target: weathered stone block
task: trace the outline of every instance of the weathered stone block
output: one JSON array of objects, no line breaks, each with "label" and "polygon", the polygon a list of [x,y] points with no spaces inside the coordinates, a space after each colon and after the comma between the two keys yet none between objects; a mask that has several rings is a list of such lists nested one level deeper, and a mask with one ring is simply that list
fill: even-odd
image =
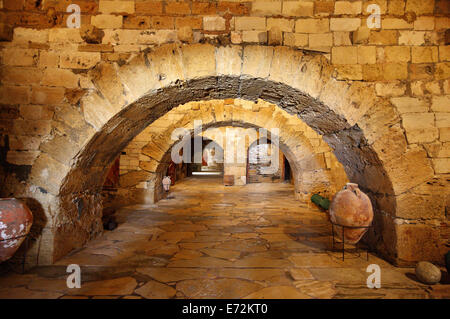
[{"label": "weathered stone block", "polygon": [[411,87],[411,91],[412,95],[417,96],[423,96],[424,94],[424,82],[422,81],[413,81],[415,82],[411,82],[410,87]]},{"label": "weathered stone block", "polygon": [[21,105],[20,108],[20,114],[23,119],[28,120],[51,120],[53,117],[54,112],[52,107],[51,106],[43,105]]},{"label": "weathered stone block", "polygon": [[9,138],[9,146],[11,150],[38,150],[41,140],[40,138],[35,136],[15,135],[10,135]]},{"label": "weathered stone block", "polygon": [[195,2],[193,3],[192,4],[192,12],[193,14],[206,15],[211,15],[216,14],[216,3],[200,2]]},{"label": "weathered stone block", "polygon": [[152,16],[150,22],[150,29],[173,29],[174,27],[174,23],[175,19],[171,17],[161,16]]},{"label": "weathered stone block", "polygon": [[40,151],[8,151],[6,161],[11,164],[18,165],[32,165],[37,157],[40,153]]},{"label": "weathered stone block", "polygon": [[222,75],[239,76],[241,71],[242,59],[242,48],[239,46],[228,46],[226,47],[220,47],[216,49],[215,57],[216,63],[216,71],[218,75]]},{"label": "weathered stone block", "polygon": [[403,45],[408,45],[419,46],[424,44],[425,40],[425,32],[421,31],[399,31],[399,33],[398,44]]},{"label": "weathered stone block", "polygon": [[411,23],[403,19],[397,18],[385,18],[383,19],[382,20],[382,28],[385,29],[397,30],[402,29],[413,29],[413,23]]},{"label": "weathered stone block", "polygon": [[383,71],[384,79],[387,80],[396,80],[407,79],[408,75],[407,64],[405,63],[387,63],[383,65]]},{"label": "weathered stone block", "polygon": [[75,28],[53,28],[48,31],[48,36],[49,42],[72,43],[79,43],[83,42],[83,40],[80,35],[80,30]]},{"label": "weathered stone block", "polygon": [[[368,10],[368,6],[372,4],[377,4],[380,9],[380,13],[381,15],[385,15],[387,12],[387,0],[371,0],[367,1],[363,1],[362,8],[362,14],[367,16],[375,12]],[[400,0],[403,1],[405,0]]]},{"label": "weathered stone block", "polygon": [[429,157],[436,158],[450,158],[450,143],[447,142],[443,143],[437,142],[436,142],[428,144],[424,144],[425,149],[426,149],[429,156]]},{"label": "weathered stone block", "polygon": [[416,98],[406,97],[394,97],[396,98],[391,98],[391,100],[392,104],[396,107],[398,112],[402,114],[405,113],[423,113],[428,111],[428,106],[425,100],[420,99]]},{"label": "weathered stone block", "polygon": [[81,101],[81,107],[85,120],[90,124],[98,131],[117,111],[109,102],[95,93],[91,93],[83,98]]},{"label": "weathered stone block", "polygon": [[440,63],[436,63],[435,65],[436,69],[435,74],[436,79],[448,79],[450,76],[450,63],[448,62],[444,62]]},{"label": "weathered stone block", "polygon": [[[372,145],[373,149],[377,154],[380,160],[384,162],[388,162],[395,161],[406,152],[407,148],[407,141],[403,130],[400,125],[396,125],[391,127],[383,134],[376,139]],[[383,187],[382,185],[379,190],[382,191]]]},{"label": "weathered stone block", "polygon": [[15,120],[13,127],[13,133],[17,135],[35,135],[44,136],[50,133],[52,128],[51,124],[52,124],[50,120]]},{"label": "weathered stone block", "polygon": [[412,62],[415,63],[426,63],[437,62],[438,60],[438,47],[434,46],[419,47],[413,46],[412,49]]},{"label": "weathered stone block", "polygon": [[333,31],[354,31],[358,29],[361,25],[361,19],[359,18],[331,18],[330,21],[330,30]]},{"label": "weathered stone block", "polygon": [[383,65],[377,64],[369,64],[367,65],[362,65],[363,75],[363,79],[367,81],[382,81],[384,78]]},{"label": "weathered stone block", "polygon": [[332,50],[332,63],[335,64],[357,64],[358,62],[358,51],[357,47],[333,47]]},{"label": "weathered stone block", "polygon": [[93,67],[100,62],[101,58],[101,54],[98,52],[69,52],[67,53],[62,53],[60,59],[60,67],[68,69],[68,68],[75,69],[89,69]]},{"label": "weathered stone block", "polygon": [[433,65],[431,64],[410,64],[409,67],[409,72],[410,78],[411,80],[426,79],[432,79],[433,77]]},{"label": "weathered stone block", "polygon": [[37,159],[34,164],[31,171],[30,177],[30,181],[35,185],[41,187],[52,194],[57,195],[59,191],[62,180],[64,179],[70,168],[64,165],[45,154],[41,154]]},{"label": "weathered stone block", "polygon": [[272,61],[273,53],[273,48],[269,47],[251,46],[244,47],[242,74],[252,75],[252,76],[260,78],[265,78],[269,76],[270,66]]},{"label": "weathered stone block", "polygon": [[0,23],[0,41],[12,41],[13,39],[13,27],[9,25],[4,23]]},{"label": "weathered stone block", "polygon": [[[176,41],[177,39],[177,31],[175,30],[158,30],[155,32],[149,32],[145,31],[139,34],[137,38],[137,43],[140,44],[156,44],[171,43]],[[140,50],[140,46],[136,45],[131,47],[135,48],[135,52]],[[117,45],[114,50],[117,51]]]},{"label": "weathered stone block", "polygon": [[367,43],[369,39],[370,33],[370,29],[366,26],[361,26],[356,30],[351,33],[352,35],[352,43],[354,44],[358,44]]},{"label": "weathered stone block", "polygon": [[41,84],[47,86],[57,86],[69,88],[77,88],[79,81],[79,76],[75,74],[70,70],[61,69],[53,68],[47,68],[44,72],[43,78],[42,79]]},{"label": "weathered stone block", "polygon": [[242,42],[247,43],[267,43],[267,32],[259,31],[242,31]]},{"label": "weathered stone block", "polygon": [[65,92],[65,88],[47,87],[42,87],[36,86],[32,88],[31,103],[37,104],[54,105],[62,103],[64,99]]},{"label": "weathered stone block", "polygon": [[91,22],[93,26],[103,29],[112,29],[121,28],[123,24],[123,16],[110,15],[104,14],[99,14],[101,15],[92,16],[91,18]]},{"label": "weathered stone block", "polygon": [[333,41],[335,46],[341,46],[352,45],[351,33],[349,32],[333,32]]},{"label": "weathered stone block", "polygon": [[168,2],[165,7],[165,11],[167,14],[186,15],[191,13],[191,9],[190,8],[189,3],[183,2]]},{"label": "weathered stone block", "polygon": [[376,47],[374,46],[359,46],[357,47],[358,59],[358,64],[372,64],[376,63]]},{"label": "weathered stone block", "polygon": [[392,182],[395,194],[400,194],[410,189],[431,179],[434,175],[434,171],[425,151],[420,148],[414,148],[409,150],[404,154],[388,163],[385,164],[386,170]]},{"label": "weathered stone block", "polygon": [[[17,43],[27,43],[31,42],[36,43],[45,43],[48,41],[49,37],[49,30],[43,30],[27,28],[20,27],[16,27],[15,29],[14,27],[14,42]],[[12,28],[11,31],[12,33]]]},{"label": "weathered stone block", "polygon": [[4,67],[1,69],[2,81],[3,83],[23,85],[30,84],[37,84],[41,81],[42,75],[42,70],[36,68],[24,67]]},{"label": "weathered stone block", "polygon": [[[126,29],[150,29],[152,25],[151,22],[151,18],[148,16],[125,16],[123,20],[123,28]],[[173,26],[173,20],[172,22],[172,28]]]},{"label": "weathered stone block", "polygon": [[163,2],[159,1],[155,1],[151,0],[152,1],[136,1],[135,4],[135,9],[136,13],[140,14],[149,15],[157,15],[162,13],[163,9]]},{"label": "weathered stone block", "polygon": [[314,4],[314,12],[315,16],[324,17],[332,15],[334,11],[334,3],[331,1],[325,1],[327,0],[321,1],[322,0],[318,1],[315,1]]},{"label": "weathered stone block", "polygon": [[268,15],[280,15],[281,13],[281,8],[282,2],[280,1],[260,1],[256,2],[252,2],[252,6],[251,10],[252,14],[265,16]]},{"label": "weathered stone block", "polygon": [[101,13],[108,14],[114,13],[118,14],[133,14],[135,11],[135,1],[124,1],[126,0],[114,1],[100,0],[99,3],[99,10]]},{"label": "weathered stone block", "polygon": [[441,128],[446,128],[450,127],[450,113],[449,113],[440,112],[435,114],[436,118],[436,127]]},{"label": "weathered stone block", "polygon": [[404,46],[389,46],[384,48],[384,58],[386,62],[409,62],[410,60],[410,47]]},{"label": "weathered stone block", "polygon": [[330,48],[333,44],[333,42],[332,33],[325,33],[323,34],[309,34],[309,48],[316,49],[322,49],[326,48],[329,53]]},{"label": "weathered stone block", "polygon": [[101,43],[105,33],[104,32],[93,25],[83,25],[79,30],[81,38],[88,43],[93,44],[99,44]]},{"label": "weathered stone block", "polygon": [[209,31],[220,31],[225,30],[226,25],[225,24],[226,22],[224,18],[220,17],[203,17],[203,26],[204,30]]},{"label": "weathered stone block", "polygon": [[361,13],[362,7],[362,1],[357,1],[353,2],[347,1],[336,1],[335,4],[335,8],[334,13],[337,15],[357,15]]},{"label": "weathered stone block", "polygon": [[275,27],[277,26],[270,28],[270,30],[268,32],[268,45],[276,46],[282,44],[283,38],[282,32],[279,27]]},{"label": "weathered stone block", "polygon": [[398,38],[397,31],[391,30],[382,30],[378,31],[372,30],[370,32],[369,40],[368,44],[385,45],[397,45],[398,43]]},{"label": "weathered stone block", "polygon": [[418,17],[414,22],[414,30],[420,31],[429,30],[433,30],[435,25],[435,21],[434,17],[422,16],[420,17]]},{"label": "weathered stone block", "polygon": [[191,27],[193,29],[202,29],[203,18],[193,17],[178,17],[177,19],[176,17],[175,24],[176,28],[178,29],[182,27],[187,26]]},{"label": "weathered stone block", "polygon": [[442,61],[450,61],[450,45],[445,45],[447,46],[439,46],[439,60]]},{"label": "weathered stone block", "polygon": [[329,19],[300,19],[296,21],[295,26],[295,32],[298,33],[325,33],[329,32],[330,28],[329,23],[330,25]]},{"label": "weathered stone block", "polygon": [[437,229],[429,225],[417,224],[403,224],[399,225],[396,225],[397,239],[397,251],[400,264],[403,262],[408,263],[426,260],[437,261],[441,261],[442,257],[440,253],[438,244],[439,238],[439,233]]},{"label": "weathered stone block", "polygon": [[314,4],[313,2],[291,1],[283,1],[282,13],[284,16],[303,17],[312,17],[314,13]]},{"label": "weathered stone block", "polygon": [[39,59],[38,66],[41,68],[58,68],[59,64],[59,53],[51,51],[41,51],[39,55]]},{"label": "weathered stone block", "polygon": [[80,45],[78,46],[78,50],[81,52],[114,52],[114,48],[112,45],[108,44],[87,44],[85,45]]},{"label": "weathered stone block", "polygon": [[446,17],[436,17],[435,20],[435,30],[439,31],[440,30],[447,30],[450,22],[450,18]]},{"label": "weathered stone block", "polygon": [[27,104],[29,103],[30,93],[30,88],[27,86],[16,86],[2,85],[4,86],[0,86],[0,103],[5,104]]},{"label": "weathered stone block", "polygon": [[439,174],[446,174],[450,173],[450,158],[435,158],[437,159],[432,159],[433,165],[436,173]]},{"label": "weathered stone block", "polygon": [[199,77],[215,75],[215,50],[213,46],[209,45],[193,45],[188,47],[182,47],[182,54],[184,70],[187,78],[192,79]]},{"label": "weathered stone block", "polygon": [[434,11],[434,0],[429,1],[415,0],[407,0],[406,2],[406,6],[405,11],[408,12],[413,12],[418,15],[432,14]]},{"label": "weathered stone block", "polygon": [[450,142],[450,127],[442,127],[444,128],[439,128],[439,140],[443,142]]},{"label": "weathered stone block", "polygon": [[409,143],[420,143],[431,142],[435,141],[438,137],[438,130],[435,125],[435,117],[433,113],[406,113],[402,115],[402,122],[406,132],[407,138]]},{"label": "weathered stone block", "polygon": [[406,88],[406,84],[399,82],[393,82],[389,83],[376,83],[375,86],[376,91],[378,96],[401,96],[405,94]]},{"label": "weathered stone block", "polygon": [[403,0],[390,0],[388,4],[388,14],[400,16],[404,14],[405,5],[405,1]]},{"label": "weathered stone block", "polygon": [[177,34],[178,39],[182,42],[188,43],[192,43],[194,39],[194,36],[192,28],[188,26],[185,26],[178,29]]},{"label": "weathered stone block", "polygon": [[273,27],[278,27],[281,31],[286,32],[292,32],[294,28],[295,21],[290,19],[276,18],[268,18],[267,21],[267,29],[269,30]]},{"label": "weathered stone block", "polygon": [[449,112],[450,114],[450,95],[447,95],[443,96],[433,96],[432,101],[431,109],[435,112]]},{"label": "weathered stone block", "polygon": [[4,65],[21,66],[34,66],[38,58],[39,54],[38,50],[32,49],[21,49],[11,48],[7,48],[2,50],[3,62]]},{"label": "weathered stone block", "polygon": [[235,20],[235,30],[266,30],[266,19],[262,17],[236,17]]},{"label": "weathered stone block", "polygon": [[340,80],[361,80],[363,79],[362,70],[362,66],[358,64],[354,64],[356,65],[337,65],[336,68],[338,72],[338,74],[337,78]]},{"label": "weathered stone block", "polygon": [[308,45],[308,34],[290,33],[286,33],[285,31],[284,35],[283,40],[284,45],[288,46],[297,47],[304,47]]}]

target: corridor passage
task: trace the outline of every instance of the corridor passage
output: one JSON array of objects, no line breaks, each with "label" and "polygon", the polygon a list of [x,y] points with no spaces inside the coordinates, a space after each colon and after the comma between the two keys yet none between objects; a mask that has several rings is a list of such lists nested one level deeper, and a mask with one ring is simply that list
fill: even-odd
[{"label": "corridor passage", "polygon": [[[154,205],[125,207],[117,212],[118,228],[113,231],[105,231],[101,237],[89,243],[86,247],[67,256],[52,266],[35,268],[25,274],[16,274],[0,277],[0,298],[181,298],[428,298],[441,297],[449,292],[437,285],[432,288],[417,282],[412,268],[397,268],[370,253],[368,262],[364,251],[358,256],[353,250],[346,253],[344,262],[339,251],[331,251],[331,229],[326,214],[295,199],[292,185],[283,183],[270,183],[250,184],[239,187],[227,187],[222,185],[220,176],[187,178],[171,188],[170,199],[163,199]],[[66,266],[70,264],[78,264],[81,268],[82,285],[80,289],[69,289],[66,285]],[[378,264],[381,268],[381,289],[368,289],[366,283],[369,274],[366,270],[368,264]]]}]

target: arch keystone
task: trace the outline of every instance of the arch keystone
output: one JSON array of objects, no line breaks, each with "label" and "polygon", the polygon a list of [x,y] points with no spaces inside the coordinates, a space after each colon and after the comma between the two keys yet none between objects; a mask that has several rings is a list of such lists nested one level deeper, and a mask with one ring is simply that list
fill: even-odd
[{"label": "arch keystone", "polygon": [[241,75],[242,65],[242,60],[243,50],[241,46],[231,45],[233,46],[217,47],[215,53],[216,65],[216,69],[217,75],[220,75],[234,77],[238,77]]},{"label": "arch keystone", "polygon": [[273,47],[251,45],[244,47],[243,58],[242,76],[246,77],[255,78],[265,79],[269,77],[272,60],[274,51]]}]

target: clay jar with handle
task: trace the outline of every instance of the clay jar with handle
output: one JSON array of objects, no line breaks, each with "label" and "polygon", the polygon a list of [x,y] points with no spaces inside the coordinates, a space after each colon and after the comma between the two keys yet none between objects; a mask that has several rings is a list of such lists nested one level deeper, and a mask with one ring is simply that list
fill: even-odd
[{"label": "clay jar with handle", "polygon": [[[362,226],[370,226],[373,219],[373,211],[371,202],[368,196],[359,189],[357,184],[353,183],[347,183],[342,190],[335,195],[330,206],[330,221],[335,224],[353,227]],[[356,244],[366,232],[368,228],[345,228],[344,233],[344,239],[346,243],[352,244]],[[342,241],[342,232],[343,227],[335,226],[334,229],[336,238]]]},{"label": "clay jar with handle", "polygon": [[22,202],[14,198],[8,198],[4,199],[0,199],[0,262],[10,259],[18,249],[26,237],[30,230],[33,220],[33,215],[29,208]]}]

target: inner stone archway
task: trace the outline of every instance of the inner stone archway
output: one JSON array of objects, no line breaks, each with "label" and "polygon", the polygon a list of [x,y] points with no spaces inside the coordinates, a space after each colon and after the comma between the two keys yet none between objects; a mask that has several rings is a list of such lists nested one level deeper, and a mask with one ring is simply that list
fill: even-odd
[{"label": "inner stone archway", "polygon": [[[48,213],[52,220],[45,230],[45,241],[54,243],[43,255],[51,262],[94,237],[101,231],[99,198],[107,166],[136,135],[152,122],[176,106],[191,101],[238,98],[255,101],[262,98],[291,113],[295,114],[322,136],[334,150],[335,155],[343,165],[350,180],[357,183],[371,196],[376,212],[374,232],[370,236],[374,247],[392,261],[407,262],[419,257],[411,257],[409,244],[397,245],[398,232],[407,226],[393,222],[400,203],[397,197],[432,177],[432,169],[424,151],[419,149],[407,149],[399,118],[389,101],[376,97],[373,85],[359,82],[349,83],[337,81],[333,76],[333,69],[322,55],[307,55],[300,51],[282,47],[252,46],[236,46],[218,47],[199,45],[164,45],[153,51],[137,55],[125,65],[104,63],[95,68],[90,74],[95,88],[81,102],[81,113],[73,109],[72,126],[77,124],[83,133],[81,138],[68,135],[48,141],[41,148],[46,151],[37,159],[30,176],[30,183],[45,190],[49,199],[56,198],[59,204],[51,204],[52,211]],[[405,172],[412,161],[423,169],[419,172]],[[396,141],[395,149],[387,151],[386,147],[392,140]]]},{"label": "inner stone archway", "polygon": [[[238,147],[234,147],[234,152],[247,153],[246,146],[257,139],[262,128],[263,136],[269,137],[275,133],[275,141],[283,154],[288,158],[293,170],[293,182],[295,186],[295,197],[303,201],[309,201],[312,194],[317,193],[330,198],[348,181],[342,167],[321,137],[295,116],[289,114],[270,103],[260,100],[256,104],[250,101],[237,99],[192,102],[178,106],[165,114],[142,131],[127,147],[124,151],[133,154],[122,157],[125,163],[122,167],[125,172],[120,174],[120,187],[116,190],[115,203],[145,203],[154,202],[160,199],[162,195],[161,181],[171,159],[172,147],[179,142],[171,135],[179,130],[184,130],[193,136],[195,123],[202,124],[196,130],[203,129],[202,135],[206,134],[223,146],[230,139],[233,143],[240,139],[243,144]],[[226,126],[234,127],[241,130],[237,136],[226,136],[225,132],[216,131]],[[236,167],[235,175],[239,172],[246,176],[242,169],[246,169],[245,161]],[[127,163],[131,161],[135,162],[134,166]],[[235,160],[240,155],[234,153]],[[236,178],[243,177],[238,174]]]}]

